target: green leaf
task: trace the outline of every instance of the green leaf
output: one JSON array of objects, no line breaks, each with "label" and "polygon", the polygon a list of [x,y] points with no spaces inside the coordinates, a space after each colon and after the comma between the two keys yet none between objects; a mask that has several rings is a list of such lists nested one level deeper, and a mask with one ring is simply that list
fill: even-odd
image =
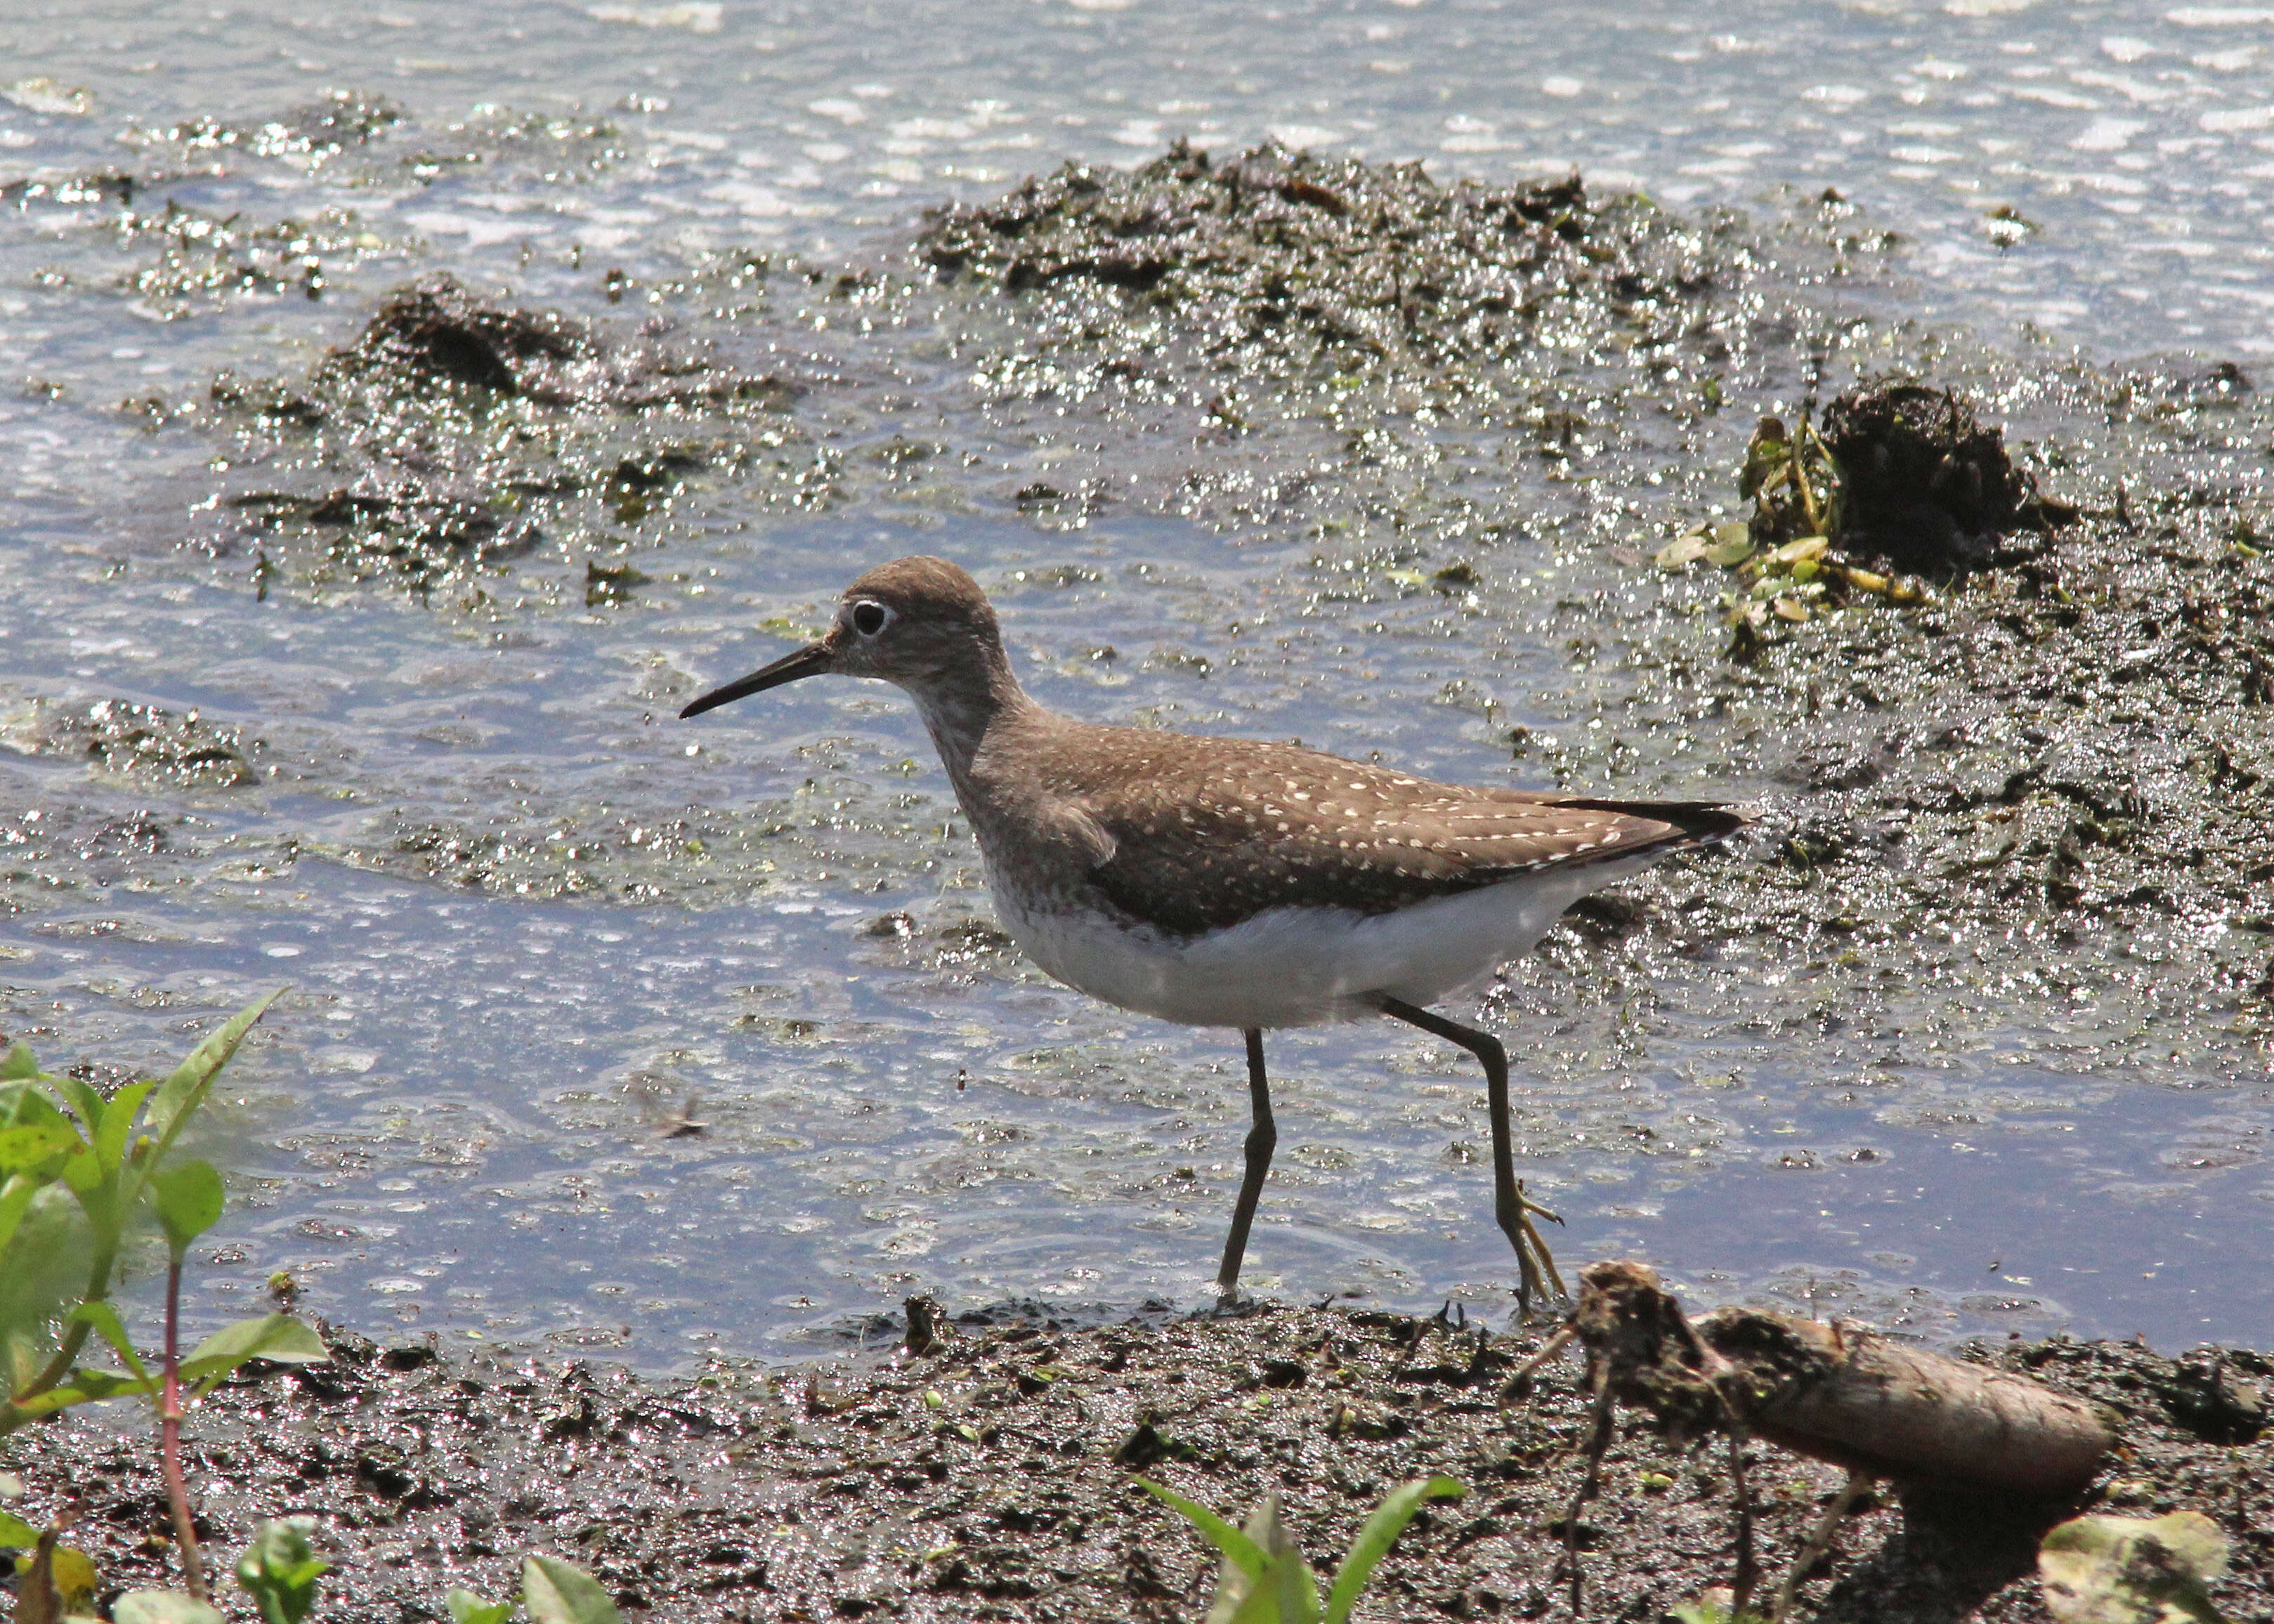
[{"label": "green leaf", "polygon": [[1277,1593],[1279,1616],[1284,1624],[1321,1624],[1320,1597],[1315,1575],[1299,1552],[1291,1547],[1275,1557],[1274,1587]]},{"label": "green leaf", "polygon": [[38,1078],[40,1074],[32,1053],[27,1046],[19,1041],[12,1045],[0,1059],[0,1081],[30,1080]]},{"label": "green leaf", "polygon": [[592,1577],[577,1568],[553,1558],[531,1553],[524,1555],[523,1601],[532,1624],[621,1624],[621,1616],[612,1598]]},{"label": "green leaf", "polygon": [[256,1598],[265,1624],[302,1624],[316,1601],[315,1579],[332,1567],[314,1555],[308,1536],[315,1525],[311,1516],[264,1520],[235,1568],[238,1583]]},{"label": "green leaf", "polygon": [[513,1602],[490,1603],[475,1593],[462,1588],[453,1588],[446,1594],[445,1605],[455,1624],[505,1624],[514,1610]]},{"label": "green leaf", "polygon": [[208,1381],[221,1378],[254,1357],[287,1364],[322,1363],[330,1356],[315,1332],[290,1315],[276,1313],[260,1319],[242,1320],[221,1329],[199,1344],[179,1367],[184,1381]]},{"label": "green leaf", "polygon": [[228,1624],[222,1614],[215,1608],[179,1592],[146,1590],[128,1592],[115,1602],[112,1615],[116,1624]]},{"label": "green leaf", "polygon": [[1694,533],[1679,538],[1656,551],[1654,560],[1657,567],[1664,570],[1675,570],[1706,556],[1712,544],[1706,537]]},{"label": "green leaf", "polygon": [[25,1124],[0,1128],[0,1173],[11,1173],[34,1169],[63,1151],[82,1141],[68,1124],[60,1121],[50,1124]]},{"label": "green leaf", "polygon": [[29,1174],[16,1174],[0,1182],[0,1255],[4,1253],[32,1201],[47,1183]]},{"label": "green leaf", "polygon": [[1734,1615],[1726,1605],[1713,1599],[1703,1598],[1697,1600],[1675,1605],[1668,1616],[1677,1624],[1769,1624],[1766,1617],[1750,1609]]},{"label": "green leaf", "polygon": [[1268,1560],[1262,1578],[1241,1595],[1235,1583],[1221,1587],[1216,1602],[1203,1624],[1282,1624],[1280,1575],[1284,1563]]},{"label": "green leaf", "polygon": [[147,1395],[151,1387],[117,1373],[79,1369],[73,1372],[68,1383],[29,1397],[19,1396],[10,1401],[18,1413],[26,1419],[36,1418],[80,1403],[106,1401],[121,1396]]},{"label": "green leaf", "polygon": [[110,1345],[132,1375],[142,1391],[154,1391],[156,1385],[139,1359],[115,1311],[106,1302],[93,1301],[80,1303],[70,1313],[68,1320],[87,1322]]},{"label": "green leaf", "polygon": [[41,1079],[30,1081],[17,1080],[0,1084],[0,1124],[60,1124],[75,1128]]},{"label": "green leaf", "polygon": [[1135,1480],[1139,1485],[1182,1515],[1252,1582],[1261,1577],[1268,1562],[1265,1552],[1255,1541],[1211,1512],[1159,1485],[1141,1477]]},{"label": "green leaf", "polygon": [[66,1620],[91,1613],[101,1577],[91,1558],[82,1549],[58,1545],[51,1549],[49,1562],[49,1583],[63,1605]]},{"label": "green leaf", "polygon": [[151,1165],[162,1159],[188,1119],[201,1104],[216,1075],[234,1054],[250,1028],[284,990],[280,988],[238,1013],[206,1039],[160,1086],[148,1103],[145,1126],[154,1142]]},{"label": "green leaf", "polygon": [[[59,1109],[44,1087],[20,1081],[0,1085],[0,1179],[25,1176],[41,1185],[61,1177],[75,1190],[99,1183],[99,1174],[73,1120]],[[0,1230],[0,1244],[4,1244],[7,1232]]]},{"label": "green leaf", "polygon": [[49,1086],[56,1091],[79,1118],[90,1144],[96,1138],[109,1112],[108,1103],[101,1093],[85,1079],[66,1074],[44,1079]]},{"label": "green leaf", "polygon": [[1459,1498],[1467,1492],[1464,1485],[1449,1477],[1440,1476],[1403,1484],[1388,1494],[1366,1521],[1337,1573],[1327,1604],[1325,1624],[1345,1624],[1374,1569],[1424,1503],[1429,1500]]},{"label": "green leaf", "polygon": [[2224,1624],[2206,1590],[2226,1568],[2229,1543],[2216,1523],[2195,1511],[2178,1511],[2153,1519],[2087,1515],[2052,1528],[2042,1542],[2039,1561],[2045,1605],[2059,1624]]},{"label": "green leaf", "polygon": [[93,1138],[93,1147],[99,1166],[107,1171],[122,1166],[139,1105],[158,1085],[154,1081],[144,1081],[124,1086],[113,1095],[104,1113],[102,1124]]},{"label": "green leaf", "polygon": [[1264,1554],[1264,1569],[1252,1579],[1227,1559],[1205,1624],[1318,1624],[1320,1613],[1317,1581],[1284,1523],[1278,1495],[1271,1493],[1252,1513],[1242,1533]]},{"label": "green leaf", "polygon": [[0,1549],[28,1549],[35,1547],[40,1538],[39,1531],[22,1520],[9,1514],[0,1513]]},{"label": "green leaf", "polygon": [[190,1160],[159,1169],[151,1176],[147,1187],[155,1213],[177,1259],[192,1242],[220,1220],[226,1199],[221,1177],[209,1163],[200,1160]]},{"label": "green leaf", "polygon": [[1771,564],[1788,567],[1819,558],[1829,549],[1829,538],[1818,534],[1802,537],[1780,545],[1766,554],[1766,561]]}]

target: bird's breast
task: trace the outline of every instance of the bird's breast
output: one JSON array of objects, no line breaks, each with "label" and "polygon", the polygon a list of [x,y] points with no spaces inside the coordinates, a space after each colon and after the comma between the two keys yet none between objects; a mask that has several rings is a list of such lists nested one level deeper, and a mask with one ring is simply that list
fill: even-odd
[{"label": "bird's breast", "polygon": [[990,883],[1003,925],[1037,966],[1058,981],[1117,1006],[1181,1024],[1271,1029],[1347,1019],[1374,1011],[1381,993],[1416,1004],[1427,1004],[1490,974],[1498,966],[1530,949],[1570,902],[1623,872],[1625,864],[1553,876],[1529,876],[1376,914],[1321,906],[1268,908],[1231,925],[1186,936],[1160,930],[1076,888],[1038,888],[990,872]]}]

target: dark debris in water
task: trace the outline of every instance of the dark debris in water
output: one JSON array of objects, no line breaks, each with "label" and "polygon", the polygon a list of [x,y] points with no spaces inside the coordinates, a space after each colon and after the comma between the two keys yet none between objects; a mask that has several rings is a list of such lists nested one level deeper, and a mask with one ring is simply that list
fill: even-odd
[{"label": "dark debris in water", "polygon": [[2077,509],[2045,498],[2030,475],[2013,464],[1998,428],[1982,425],[1971,405],[1952,391],[1894,380],[1843,393],[1824,410],[1822,436],[1840,470],[1840,524],[1834,538],[1849,550],[1886,558],[1901,569],[1940,574],[1987,563],[1999,538],[2015,530],[2046,530],[2077,518]]},{"label": "dark debris in water", "polygon": [[237,728],[207,723],[195,711],[177,712],[148,703],[107,698],[78,704],[37,698],[0,723],[0,744],[26,755],[85,758],[97,771],[148,786],[190,790],[232,789],[252,786],[262,780],[253,759],[265,747]]},{"label": "dark debris in water", "polygon": [[257,121],[232,121],[197,117],[166,127],[133,131],[128,139],[133,145],[169,147],[190,153],[234,149],[260,156],[328,154],[367,143],[406,117],[404,108],[384,95],[343,89]]},{"label": "dark debris in water", "polygon": [[318,395],[368,387],[406,398],[451,387],[552,407],[583,406],[631,412],[659,407],[701,407],[736,401],[780,406],[794,393],[778,379],[748,377],[645,333],[629,338],[604,332],[589,322],[557,312],[525,310],[481,298],[447,273],[430,275],[388,295],[352,343],[333,350],[311,381]]},{"label": "dark debris in water", "polygon": [[388,244],[350,211],[330,208],[306,219],[289,217],[269,222],[251,221],[237,214],[221,215],[169,199],[162,209],[146,213],[123,208],[112,222],[119,251],[146,255],[117,278],[118,288],[162,314],[183,314],[192,301],[236,295],[321,297],[332,279],[387,249]]},{"label": "dark debris in water", "polygon": [[324,536],[334,558],[351,559],[367,571],[394,565],[421,577],[461,559],[475,567],[520,555],[542,544],[544,535],[532,524],[516,521],[512,508],[463,500],[410,484],[395,489],[335,490],[317,496],[259,491],[232,498],[229,504],[260,532],[281,532],[299,526]]},{"label": "dark debris in water", "polygon": [[[585,581],[629,582],[618,555],[642,525],[668,515],[681,490],[704,476],[732,477],[748,492],[778,477],[784,506],[814,507],[831,500],[833,458],[815,453],[784,412],[800,387],[738,369],[652,325],[633,333],[555,311],[532,311],[481,297],[444,273],[396,289],[381,302],[354,341],[331,351],[301,386],[223,372],[212,383],[211,402],[245,443],[245,466],[272,476],[270,487],[238,492],[223,505],[244,520],[220,545],[258,539],[272,566],[296,573],[388,578],[423,592],[455,577],[474,578],[550,543],[586,570]],[[587,606],[621,600],[606,586]]]},{"label": "dark debris in water", "polygon": [[[1785,695],[1803,724],[1743,745],[1802,794],[1773,813],[1786,844],[1774,862],[1754,876],[1751,907],[1784,917],[1776,930],[1826,929],[1836,914],[1852,946],[1858,935],[1890,947],[1934,933],[1936,920],[1982,920],[2051,944],[2074,943],[2086,921],[2163,918],[2185,933],[2220,933],[2261,911],[2274,826],[2274,708],[2265,697],[2274,672],[2274,568],[2231,545],[2216,526],[2178,514],[2155,523],[2156,543],[2142,547],[2099,525],[2045,536],[2031,554],[1925,609],[1864,612],[1801,630],[1759,657],[1761,692]],[[2232,951],[2247,954],[2247,938],[2225,937]]]},{"label": "dark debris in water", "polygon": [[[541,828],[510,822],[487,828],[433,821],[398,821],[338,857],[352,865],[514,897],[548,901],[577,897],[606,897],[621,902],[644,903],[687,893],[692,870],[716,848],[736,849],[733,822],[719,816],[700,823],[689,817],[651,818],[621,816],[554,819]],[[746,891],[764,886],[761,876],[742,876],[737,884]]]},{"label": "dark debris in water", "polygon": [[[1195,1617],[1214,1581],[1215,1556],[1133,1481],[1140,1472],[1235,1516],[1275,1492],[1306,1549],[1330,1559],[1390,1485],[1439,1471],[1471,1491],[1412,1523],[1385,1560],[1366,1604],[1367,1617],[1431,1624],[1446,1618],[1571,1619],[1555,1568],[1585,1459],[1591,1404],[1577,1360],[1548,1365],[1520,1399],[1502,1391],[1540,1335],[1494,1336],[1386,1312],[1264,1307],[1226,1319],[1079,1325],[1046,1314],[959,1325],[915,1357],[896,1350],[772,1373],[726,1366],[691,1380],[644,1380],[594,1365],[438,1355],[430,1338],[388,1349],[340,1336],[333,1362],[229,1383],[184,1425],[184,1463],[214,1544],[237,1550],[260,1518],[291,1511],[315,1518],[327,1608],[344,1617],[426,1617],[450,1583],[509,1596],[524,1549],[562,1556],[592,1570],[620,1605],[657,1620],[990,1619],[1074,1623]],[[2135,1346],[2059,1341],[1977,1350],[1975,1356],[2112,1408],[2126,1443],[2085,1497],[2088,1507],[2139,1515],[2186,1507],[2210,1515],[2233,1540],[2233,1565],[2213,1598],[2236,1620],[2274,1612],[2274,1442],[2173,1402],[2202,1388],[2211,1362],[2233,1403],[2262,1391],[2274,1365],[2241,1350],[2170,1359]],[[1826,1624],[2047,1624],[2027,1520],[1962,1504],[1870,1499],[1802,1601]],[[1731,1577],[1731,1492],[1721,1452],[1675,1447],[1640,1426],[1613,1440],[1576,1538],[1588,1571],[1587,1619],[1655,1620]],[[110,1589],[169,1583],[153,1438],[81,1411],[38,1430],[35,1447],[0,1457],[25,1480],[24,1515],[81,1503],[75,1534]],[[1780,1575],[1841,1481],[1841,1472],[1758,1445],[1751,1470],[1763,1567]]]}]

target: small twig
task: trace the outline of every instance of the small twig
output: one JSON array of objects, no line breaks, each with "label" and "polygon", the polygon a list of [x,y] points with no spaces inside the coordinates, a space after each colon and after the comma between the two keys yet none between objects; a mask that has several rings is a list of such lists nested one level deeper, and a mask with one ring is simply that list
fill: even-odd
[{"label": "small twig", "polygon": [[1485,1325],[1480,1322],[1473,1328],[1474,1341],[1467,1374],[1472,1381],[1487,1373],[1490,1335]]},{"label": "small twig", "polygon": [[1564,1565],[1570,1581],[1571,1610],[1576,1617],[1584,1613],[1584,1575],[1579,1546],[1579,1518],[1582,1508],[1600,1493],[1600,1468],[1613,1435],[1615,1407],[1607,1360],[1597,1372],[1591,1433],[1585,1451],[1585,1465],[1580,1482],[1566,1508],[1564,1522]]},{"label": "small twig", "polygon": [[177,1250],[169,1269],[163,1362],[163,1383],[160,1413],[163,1468],[177,1545],[183,1560],[184,1589],[194,1601],[207,1602],[207,1590],[180,1460],[179,1430],[183,1414],[180,1394],[178,1328],[182,1256]]},{"label": "small twig", "polygon": [[1733,1541],[1736,1549],[1731,1619],[1742,1618],[1760,1577],[1755,1544],[1753,1510],[1744,1453],[1748,1432],[1743,1408],[1744,1377],[1735,1363],[1698,1338],[1685,1320],[1682,1325],[1700,1359],[1700,1369],[1721,1407],[1728,1436],[1731,1477],[1736,1501]]},{"label": "small twig", "polygon": [[1503,1399],[1522,1396],[1527,1385],[1539,1371],[1564,1351],[1577,1335],[1575,1317],[1570,1319],[1550,1336],[1541,1348],[1516,1371],[1502,1387]]},{"label": "small twig", "polygon": [[1728,1437],[1730,1468],[1736,1504],[1735,1538],[1736,1549],[1736,1569],[1732,1584],[1733,1599],[1730,1611],[1732,1619],[1743,1618],[1759,1576],[1754,1538],[1752,1507],[1744,1455],[1745,1433],[1742,1424],[1732,1412]]},{"label": "small twig", "polygon": [[63,1604],[52,1579],[53,1555],[64,1526],[60,1521],[41,1530],[33,1554],[17,1574],[16,1624],[57,1624],[64,1616]]},{"label": "small twig", "polygon": [[1412,1324],[1410,1333],[1404,1340],[1397,1364],[1393,1368],[1392,1376],[1404,1373],[1417,1355],[1431,1327],[1439,1322],[1435,1318],[1428,1319],[1417,1319]]},{"label": "small twig", "polygon": [[1857,1500],[1869,1489],[1874,1480],[1869,1473],[1851,1469],[1845,1482],[1796,1556],[1778,1593],[1770,1615],[1770,1624],[1785,1624],[1800,1587],[1815,1564],[1831,1552],[1840,1528]]}]

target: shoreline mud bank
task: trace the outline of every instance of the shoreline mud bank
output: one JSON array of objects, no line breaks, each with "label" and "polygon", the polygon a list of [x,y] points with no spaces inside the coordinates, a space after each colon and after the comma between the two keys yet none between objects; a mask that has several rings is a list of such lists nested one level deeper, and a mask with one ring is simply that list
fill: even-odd
[{"label": "shoreline mud bank", "polygon": [[[1675,1447],[1631,1416],[1618,1425],[1575,1538],[1583,1563],[1582,1611],[1572,1612],[1562,1521],[1585,1469],[1592,1400],[1576,1357],[1549,1363],[1517,1395],[1508,1378],[1546,1340],[1382,1312],[1263,1305],[1236,1317],[1084,1325],[974,1313],[922,1357],[893,1348],[777,1372],[719,1368],[685,1380],[651,1380],[599,1365],[439,1357],[426,1341],[387,1347],[337,1335],[333,1363],[232,1381],[185,1425],[186,1466],[207,1542],[233,1553],[263,1516],[314,1516],[328,1620],[435,1620],[449,1585],[508,1595],[525,1549],[582,1564],[628,1609],[657,1620],[813,1620],[856,1617],[1073,1621],[1196,1618],[1215,1580],[1214,1555],[1133,1481],[1141,1472],[1229,1515],[1276,1492],[1299,1541],[1321,1560],[1343,1548],[1372,1504],[1396,1482],[1444,1472],[1470,1490],[1408,1529],[1368,1595],[1370,1618],[1656,1620],[1731,1577],[1733,1501],[1720,1440]],[[1964,1357],[2101,1405],[2119,1422],[2119,1449],[2067,1506],[1876,1492],[1845,1528],[1828,1573],[1804,1586],[1803,1616],[1846,1624],[2045,1623],[2034,1557],[2044,1528],[2080,1508],[2139,1515],[2196,1509],[2230,1538],[2231,1569],[2213,1597],[2239,1622],[2274,1611],[2274,1434],[2267,1433],[2269,1358],[2237,1349],[2167,1357],[2132,1345],[2055,1341],[1970,1347]],[[149,1433],[119,1410],[31,1429],[0,1454],[26,1480],[27,1516],[79,1507],[71,1539],[94,1557],[105,1592],[168,1581],[167,1520]],[[1845,1478],[1841,1471],[1757,1441],[1747,1451],[1762,1569],[1773,1585]]]}]

